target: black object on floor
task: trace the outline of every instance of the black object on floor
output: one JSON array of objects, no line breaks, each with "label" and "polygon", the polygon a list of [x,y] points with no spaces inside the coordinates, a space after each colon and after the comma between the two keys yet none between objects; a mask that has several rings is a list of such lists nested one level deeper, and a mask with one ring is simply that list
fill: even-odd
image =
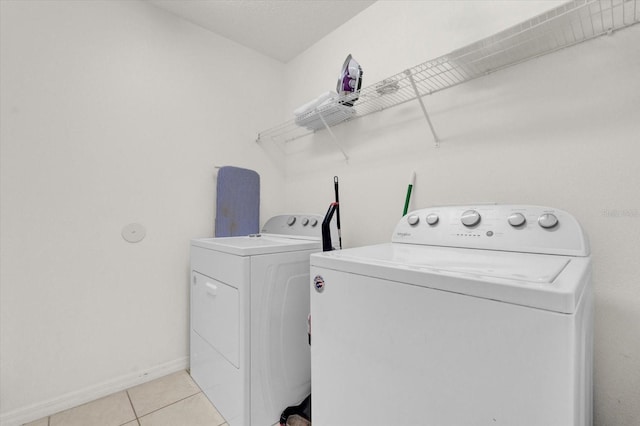
[{"label": "black object on floor", "polygon": [[287,425],[287,420],[291,417],[298,416],[307,421],[310,426],[311,422],[311,395],[308,395],[299,405],[288,407],[282,412],[280,419],[280,425],[284,426]]}]

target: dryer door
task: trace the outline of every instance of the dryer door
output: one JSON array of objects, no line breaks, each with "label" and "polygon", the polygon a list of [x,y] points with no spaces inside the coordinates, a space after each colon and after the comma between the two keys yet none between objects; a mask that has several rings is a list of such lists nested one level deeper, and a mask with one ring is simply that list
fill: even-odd
[{"label": "dryer door", "polygon": [[239,303],[238,290],[221,282],[201,274],[194,272],[193,315],[192,329],[237,368],[239,368]]}]

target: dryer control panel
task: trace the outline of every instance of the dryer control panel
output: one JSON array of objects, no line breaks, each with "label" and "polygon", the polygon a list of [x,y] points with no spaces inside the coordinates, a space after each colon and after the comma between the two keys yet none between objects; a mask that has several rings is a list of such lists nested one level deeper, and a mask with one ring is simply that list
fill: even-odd
[{"label": "dryer control panel", "polygon": [[[271,217],[264,225],[260,233],[276,234],[292,236],[311,237],[316,237],[320,239],[322,236],[322,222],[324,218],[322,215],[314,214],[284,214]],[[337,240],[338,236],[337,226],[335,220],[331,224],[332,239]]]},{"label": "dryer control panel", "polygon": [[579,222],[570,214],[562,210],[542,206],[520,205],[478,204],[479,205],[437,206],[413,211],[403,217],[396,227],[392,238],[392,242],[401,243],[508,251],[583,256],[588,256],[590,252],[587,238]]}]

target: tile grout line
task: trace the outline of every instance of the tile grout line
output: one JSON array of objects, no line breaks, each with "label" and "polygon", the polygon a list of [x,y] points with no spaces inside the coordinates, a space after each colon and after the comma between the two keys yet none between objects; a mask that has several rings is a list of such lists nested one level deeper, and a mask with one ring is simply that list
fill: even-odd
[{"label": "tile grout line", "polygon": [[[141,424],[140,419],[146,416],[166,408],[193,397],[199,394],[204,394],[201,388],[192,380],[192,382],[198,390],[193,393],[154,410],[141,416],[139,416],[132,401],[128,388],[125,391],[131,407],[134,414],[134,419],[126,422],[125,424],[129,423],[135,420],[138,426],[142,425]],[[51,426],[51,420],[52,416],[47,416],[47,426]],[[224,421],[217,426],[226,425],[226,419],[223,419]],[[79,405],[78,407],[91,403],[92,401],[84,404]]]},{"label": "tile grout line", "polygon": [[127,396],[134,414],[136,422],[140,425],[139,419],[137,413],[137,412],[129,394],[128,388],[127,390],[125,390]]},{"label": "tile grout line", "polygon": [[187,370],[187,374],[188,374],[191,381],[200,391],[197,393],[202,393],[207,401],[216,411],[223,419],[223,422],[214,426],[219,426],[228,425],[226,418],[224,418],[218,409],[208,398],[198,383],[197,384],[190,374],[190,370]]},{"label": "tile grout line", "polygon": [[199,393],[203,393],[200,391],[193,394],[192,394],[180,399],[161,407],[143,415],[144,416],[137,417],[138,421],[141,418],[149,415],[171,406],[187,399],[199,394]]}]

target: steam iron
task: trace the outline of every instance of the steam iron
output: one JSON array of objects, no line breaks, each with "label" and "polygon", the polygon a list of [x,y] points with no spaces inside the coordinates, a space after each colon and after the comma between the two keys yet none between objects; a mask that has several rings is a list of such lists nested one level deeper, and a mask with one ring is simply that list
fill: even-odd
[{"label": "steam iron", "polygon": [[[342,97],[347,97],[339,103],[348,106],[353,106],[354,102],[358,100],[358,92],[360,91],[362,84],[362,76],[363,72],[361,67],[355,59],[349,54],[346,59],[341,70],[340,78],[338,80],[336,91]],[[347,96],[352,94],[352,96]]]},{"label": "steam iron", "polygon": [[359,97],[358,95],[362,85],[362,68],[349,53],[342,67],[336,89],[336,93],[332,91],[325,92],[315,99],[294,110],[295,124],[313,131],[338,124],[351,118],[357,113],[352,107]]}]

